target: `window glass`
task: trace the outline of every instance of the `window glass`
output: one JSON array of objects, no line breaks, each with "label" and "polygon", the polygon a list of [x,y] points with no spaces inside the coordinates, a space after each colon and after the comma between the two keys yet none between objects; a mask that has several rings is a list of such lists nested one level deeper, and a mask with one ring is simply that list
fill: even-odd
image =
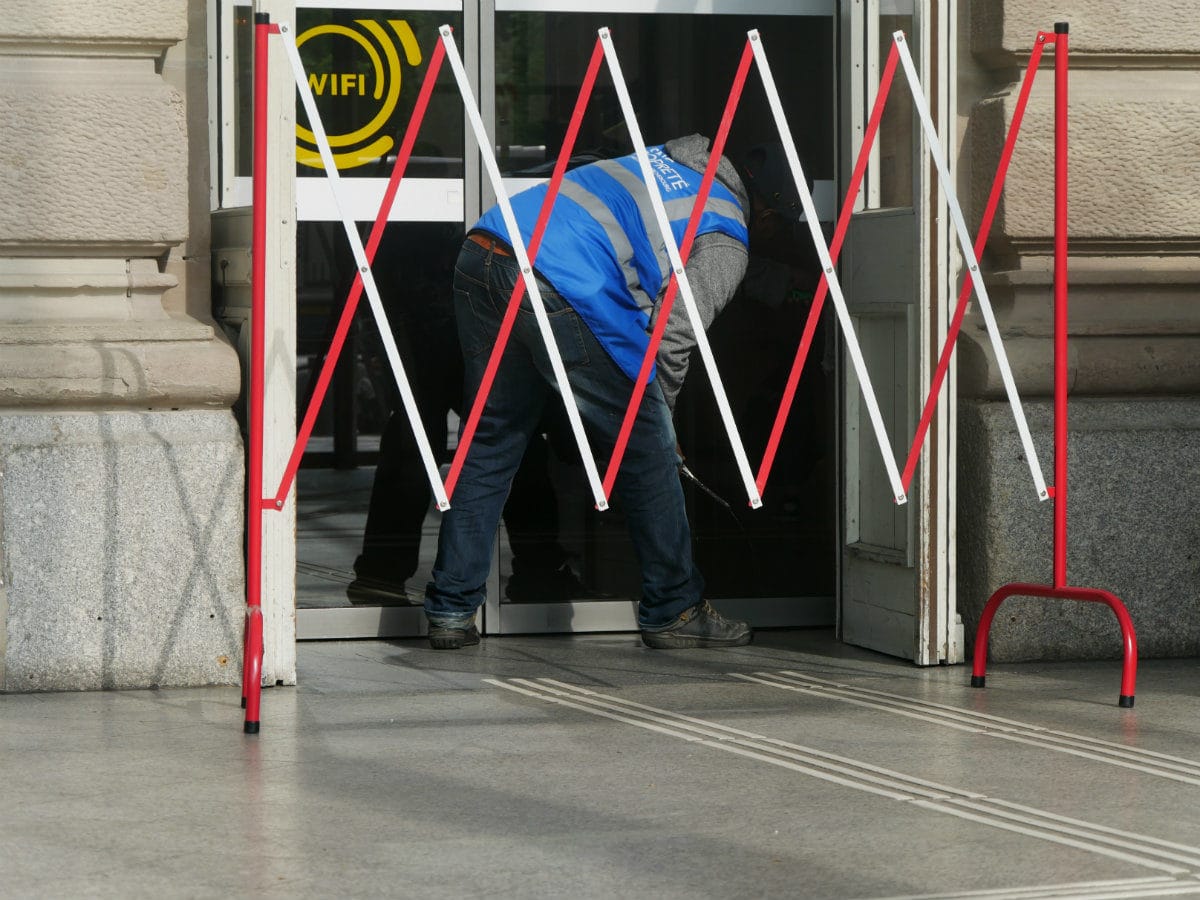
[{"label": "window glass", "polygon": [[[296,43],[341,176],[348,177],[388,177],[410,118],[442,24],[461,29],[462,13],[447,11],[404,11],[302,8],[296,10]],[[462,178],[464,137],[461,99],[449,65],[443,65],[405,176]],[[250,6],[234,7],[235,63],[237,74],[236,175],[251,175],[253,28]],[[320,176],[323,170],[304,107],[297,101],[297,176]]]},{"label": "window glass", "polygon": [[[496,14],[496,138],[501,169],[506,175],[536,175],[551,167],[560,148],[600,26],[609,26],[643,136],[650,145],[693,131],[712,136],[717,129],[749,29],[759,28],[806,173],[811,180],[834,178],[832,60],[832,19],[827,17],[790,17],[502,12]],[[633,152],[607,66],[603,66],[576,145],[577,159],[606,158]],[[776,132],[761,83],[753,66],[729,137],[728,154],[733,158]]]}]

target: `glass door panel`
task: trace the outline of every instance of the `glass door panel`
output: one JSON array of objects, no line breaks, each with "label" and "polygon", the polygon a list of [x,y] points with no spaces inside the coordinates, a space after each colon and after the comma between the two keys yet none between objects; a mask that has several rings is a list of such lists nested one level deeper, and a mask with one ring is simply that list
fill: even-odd
[{"label": "glass door panel", "polygon": [[[689,133],[715,134],[749,29],[760,30],[806,173],[831,202],[835,166],[834,23],[832,4],[785,3],[602,3],[580,13],[576,4],[497,1],[494,25],[496,152],[510,192],[547,177],[557,156],[599,27],[609,26],[644,138],[650,145]],[[689,466],[709,490],[685,482],[699,567],[723,610],[765,625],[832,623],[837,538],[832,346],[822,325],[760,510],[750,510],[702,363],[696,356],[675,410],[679,440]],[[527,579],[506,527],[501,537],[501,595],[488,600],[489,631],[498,617],[501,631],[633,629],[640,574],[618,505],[596,513],[569,435],[556,423],[548,423],[546,445],[558,544],[567,552],[572,574],[539,582]],[[805,223],[782,230],[772,245],[756,247],[750,278],[708,333],[753,468],[762,457],[819,273]],[[603,66],[574,151],[572,166],[633,151],[608,69]],[[753,67],[727,145],[726,155],[739,162],[753,146],[779,141],[760,80]],[[833,219],[833,203],[828,201],[822,217]]]}]

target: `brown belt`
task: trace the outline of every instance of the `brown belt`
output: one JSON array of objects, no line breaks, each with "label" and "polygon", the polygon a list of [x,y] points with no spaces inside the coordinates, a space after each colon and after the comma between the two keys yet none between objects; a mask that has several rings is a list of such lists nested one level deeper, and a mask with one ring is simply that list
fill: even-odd
[{"label": "brown belt", "polygon": [[513,256],[513,254],[507,245],[487,234],[479,232],[473,232],[467,235],[467,239],[480,246],[500,256],[509,257]]}]

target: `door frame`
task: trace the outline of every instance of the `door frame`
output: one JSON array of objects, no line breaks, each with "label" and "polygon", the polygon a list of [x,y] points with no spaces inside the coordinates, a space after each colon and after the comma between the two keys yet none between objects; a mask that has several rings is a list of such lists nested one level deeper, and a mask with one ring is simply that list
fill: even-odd
[{"label": "door frame", "polygon": [[[910,652],[891,649],[921,665],[961,662],[964,658],[962,626],[957,613],[954,578],[956,401],[957,380],[952,366],[924,446],[909,499],[909,543],[904,562],[912,566],[914,633]],[[897,429],[895,452],[906,455],[948,327],[950,300],[955,296],[954,281],[959,268],[957,247],[951,238],[947,204],[921,130],[914,127],[918,150],[914,155],[914,192],[912,213],[917,231],[914,287],[917,295],[915,345],[911,345],[910,382],[915,389],[906,427]],[[954,4],[937,0],[913,0],[914,37],[919,43],[916,64],[947,159],[954,160],[958,142],[950,111],[954,109],[957,16]],[[869,60],[865,41],[868,17],[888,5],[889,0],[840,0],[838,28],[851,30],[839,46],[851,48],[840,69],[839,83],[848,93],[842,106],[848,119],[838,133],[844,142],[839,151],[840,172],[848,173],[862,141],[872,92],[862,86],[878,84],[877,55]],[[843,639],[847,576],[844,556],[853,528],[851,504],[856,493],[843,467],[839,530],[842,545],[838,555],[838,636]],[[867,209],[871,178],[855,202],[855,215],[876,219],[890,215],[888,209]],[[854,412],[854,400],[839,390],[839,442],[847,439],[845,424]],[[887,631],[887,609],[871,610],[865,624],[869,630]],[[882,555],[880,575],[887,581],[886,564],[901,564],[901,560]],[[839,446],[839,462],[844,466],[848,445]],[[855,82],[853,72],[862,72],[866,82]]]}]

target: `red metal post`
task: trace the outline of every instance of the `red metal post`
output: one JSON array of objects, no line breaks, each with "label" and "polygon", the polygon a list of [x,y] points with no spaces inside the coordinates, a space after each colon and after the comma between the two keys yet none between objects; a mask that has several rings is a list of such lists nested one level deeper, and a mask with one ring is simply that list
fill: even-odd
[{"label": "red metal post", "polygon": [[976,633],[973,658],[972,686],[982,688],[986,683],[986,663],[989,631],[996,612],[1002,602],[1013,595],[1103,603],[1113,610],[1121,629],[1123,648],[1123,670],[1118,705],[1126,709],[1134,705],[1137,661],[1136,635],[1133,623],[1123,602],[1111,592],[1092,588],[1068,586],[1066,580],[1067,526],[1067,468],[1068,290],[1067,264],[1068,244],[1067,196],[1068,34],[1067,22],[1055,24],[1055,106],[1054,301],[1055,305],[1054,362],[1055,394],[1054,398],[1055,484],[1051,490],[1054,503],[1053,539],[1053,586],[1012,582],[995,591],[985,605]]},{"label": "red metal post", "polygon": [[1055,24],[1055,157],[1054,170],[1055,188],[1054,221],[1054,380],[1055,384],[1054,401],[1055,478],[1054,485],[1054,587],[1066,587],[1068,474],[1067,467],[1068,417],[1067,402],[1068,366],[1068,288],[1067,265],[1068,243],[1067,202],[1068,186],[1068,121],[1068,23]]},{"label": "red metal post", "polygon": [[269,14],[255,13],[252,203],[252,277],[249,450],[248,456],[247,555],[247,611],[244,647],[242,700],[245,711],[244,731],[248,734],[258,733],[260,726],[261,675],[263,651],[263,629],[261,604],[262,556],[263,411],[265,339],[266,174],[267,166],[266,128],[267,124],[267,78]]}]

